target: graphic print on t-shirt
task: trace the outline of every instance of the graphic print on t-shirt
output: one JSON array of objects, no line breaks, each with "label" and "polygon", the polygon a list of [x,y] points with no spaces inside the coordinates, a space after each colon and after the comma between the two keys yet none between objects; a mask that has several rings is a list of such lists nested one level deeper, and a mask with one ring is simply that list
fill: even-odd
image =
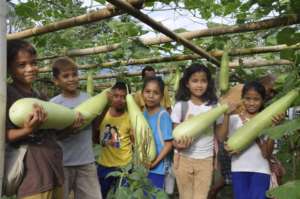
[{"label": "graphic print on t-shirt", "polygon": [[103,136],[100,143],[101,143],[103,147],[110,146],[116,148],[120,148],[120,134],[118,128],[109,124],[108,123],[105,127],[105,129],[102,135],[104,135]]}]

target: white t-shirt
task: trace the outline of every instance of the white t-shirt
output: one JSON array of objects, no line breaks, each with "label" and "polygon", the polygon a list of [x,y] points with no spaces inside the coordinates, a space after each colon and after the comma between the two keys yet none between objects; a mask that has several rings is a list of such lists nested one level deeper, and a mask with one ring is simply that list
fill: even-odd
[{"label": "white t-shirt", "polygon": [[[264,158],[260,149],[256,142],[255,142],[243,151],[238,155],[234,155],[232,158],[231,164],[231,168],[232,172],[255,172],[259,173],[270,174],[270,170],[268,161]],[[235,114],[230,116],[229,129],[229,136],[233,135],[236,131],[236,130],[242,126],[243,126],[243,123],[239,115]]]},{"label": "white t-shirt", "polygon": [[[184,150],[180,151],[181,154],[188,157],[196,159],[203,159],[214,156],[213,155],[213,148],[214,144],[213,140],[214,138],[214,134],[212,133],[208,133],[201,136],[195,140],[194,141],[190,147]],[[194,116],[208,111],[213,107],[210,105],[204,105],[206,104],[199,105],[194,105],[190,99],[188,102],[188,108],[185,120],[186,119],[192,116]],[[176,103],[173,110],[172,109],[171,118],[173,123],[177,123],[177,124],[181,123],[181,102],[177,102],[179,103]],[[213,126],[207,131],[212,131],[213,133]]]}]

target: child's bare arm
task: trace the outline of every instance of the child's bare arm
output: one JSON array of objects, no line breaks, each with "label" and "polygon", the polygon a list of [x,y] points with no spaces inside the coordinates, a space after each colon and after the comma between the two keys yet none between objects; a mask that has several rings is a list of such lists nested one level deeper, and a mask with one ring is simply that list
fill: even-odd
[{"label": "child's bare arm", "polygon": [[159,164],[161,160],[162,161],[165,158],[172,149],[173,147],[172,141],[165,141],[164,144],[164,146],[160,153],[156,158],[151,164],[150,167],[150,169],[153,168]]},{"label": "child's bare arm", "polygon": [[29,135],[36,131],[43,122],[46,121],[47,117],[47,113],[44,111],[42,107],[36,104],[34,104],[33,107],[33,111],[28,117],[24,123],[23,127],[18,129],[10,129],[6,131],[6,136],[8,141],[12,142],[20,140],[25,138]]}]

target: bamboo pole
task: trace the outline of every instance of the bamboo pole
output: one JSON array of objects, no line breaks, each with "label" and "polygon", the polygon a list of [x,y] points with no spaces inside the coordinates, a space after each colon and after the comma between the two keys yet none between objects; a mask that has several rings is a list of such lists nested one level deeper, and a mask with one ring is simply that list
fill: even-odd
[{"label": "bamboo pole", "polygon": [[[44,26],[31,28],[20,32],[12,33],[7,35],[7,39],[10,40],[26,38],[39,35],[56,31],[72,27],[90,23],[113,17],[119,15],[123,13],[124,12],[112,6],[108,6],[105,8],[101,9],[97,11],[90,12],[90,13],[74,17],[60,21],[48,24]],[[128,0],[129,3],[136,7],[140,8],[142,4],[142,1],[138,0]]]},{"label": "bamboo pole", "polygon": [[[138,65],[160,63],[178,61],[193,60],[198,59],[201,57],[199,55],[191,54],[189,55],[178,55],[166,57],[155,57],[151,58],[135,59],[124,60],[118,61],[106,62],[99,64],[93,64],[83,65],[79,66],[79,69],[86,70],[86,69],[97,68],[97,67],[102,68],[111,68],[117,66]],[[284,45],[269,46],[265,47],[248,48],[231,49],[229,53],[232,56],[236,56],[247,55],[265,53],[274,52],[278,52],[284,50],[290,49],[294,49],[295,50],[300,49],[300,43],[295,45],[290,46]],[[220,57],[223,55],[223,51],[218,50],[216,51],[212,51],[209,53],[213,55],[216,57]],[[51,67],[47,66],[46,67],[40,68],[39,72],[42,73],[51,72]]]},{"label": "bamboo pole", "polygon": [[[240,66],[246,68],[255,68],[269,66],[274,66],[291,65],[294,63],[293,62],[288,60],[284,60],[280,59],[281,60],[240,60],[242,61],[236,60],[234,61],[229,63],[229,66],[232,70]],[[116,78],[122,76],[130,77],[141,76],[141,72],[136,72],[132,73],[124,72],[126,73],[112,74],[107,74],[94,76],[93,79],[107,79]],[[158,74],[168,74],[175,71],[175,69],[163,69],[156,72]],[[86,76],[81,76],[83,77],[79,77],[80,80],[86,80]]]},{"label": "bamboo pole", "polygon": [[6,116],[6,58],[6,48],[7,50],[6,43],[6,16],[7,8],[6,1],[4,0],[0,0],[0,53],[0,72],[1,70],[0,77],[0,129],[0,198],[2,195],[2,188],[4,172],[4,162],[5,140],[5,134],[6,130],[5,126]]},{"label": "bamboo pole", "polygon": [[[286,16],[278,17],[275,18],[249,23],[238,25],[220,27],[203,29],[194,31],[180,33],[178,35],[186,39],[190,40],[196,38],[206,37],[211,36],[215,36],[245,32],[261,30],[278,27],[281,27],[300,23],[300,15],[290,15]],[[121,46],[121,43],[116,43],[114,44],[106,45],[94,47],[93,48],[75,49],[69,50],[65,52],[65,55],[70,56],[81,56],[109,52],[113,51],[117,49]],[[151,45],[167,43],[173,41],[172,39],[164,35],[157,36],[146,38],[137,38],[145,45]],[[54,56],[49,56],[38,59],[40,60],[52,59],[55,58],[60,57],[60,55],[52,55]]]},{"label": "bamboo pole", "polygon": [[180,43],[194,52],[199,55],[205,58],[209,61],[213,63],[218,66],[220,65],[219,60],[213,57],[207,52],[201,48],[193,44],[186,39],[173,32],[159,23],[154,20],[147,15],[143,13],[139,10],[135,8],[131,5],[125,1],[119,0],[106,0],[111,3],[117,7],[124,10],[128,13],[146,24],[155,30],[156,30],[162,33],[171,38],[175,41],[179,43]]}]

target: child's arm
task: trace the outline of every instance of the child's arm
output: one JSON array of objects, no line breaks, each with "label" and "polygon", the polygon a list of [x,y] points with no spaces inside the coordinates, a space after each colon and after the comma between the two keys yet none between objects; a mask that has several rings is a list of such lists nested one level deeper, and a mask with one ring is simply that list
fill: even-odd
[{"label": "child's arm", "polygon": [[150,169],[151,169],[157,166],[160,162],[161,161],[165,158],[172,149],[173,145],[171,140],[169,141],[164,141],[164,146],[160,153],[152,163],[151,162]]},{"label": "child's arm", "polygon": [[[172,143],[175,149],[176,148],[177,150],[181,150],[189,148],[193,141],[192,138],[185,137],[179,140],[175,140],[175,138],[172,142]],[[180,124],[175,123],[173,123],[173,129],[174,129]]]},{"label": "child's arm", "polygon": [[78,112],[76,113],[75,122],[74,120],[73,124],[68,127],[66,127],[66,128],[59,131],[56,131],[56,135],[58,140],[61,140],[66,138],[69,137],[70,134],[75,134],[77,132],[84,122],[84,119],[82,115]]},{"label": "child's arm", "polygon": [[221,124],[217,124],[216,128],[216,132],[217,138],[220,142],[223,142],[227,139],[228,135],[229,130],[228,132],[229,127],[230,115],[226,113],[224,115],[223,122]]},{"label": "child's arm", "polygon": [[33,109],[33,113],[29,115],[29,116],[25,122],[24,123],[23,127],[18,129],[8,129],[6,132],[6,136],[8,141],[13,142],[26,138],[27,136],[31,134],[38,129],[38,128],[47,118],[47,114],[43,109],[42,107],[36,104],[34,104]]}]

